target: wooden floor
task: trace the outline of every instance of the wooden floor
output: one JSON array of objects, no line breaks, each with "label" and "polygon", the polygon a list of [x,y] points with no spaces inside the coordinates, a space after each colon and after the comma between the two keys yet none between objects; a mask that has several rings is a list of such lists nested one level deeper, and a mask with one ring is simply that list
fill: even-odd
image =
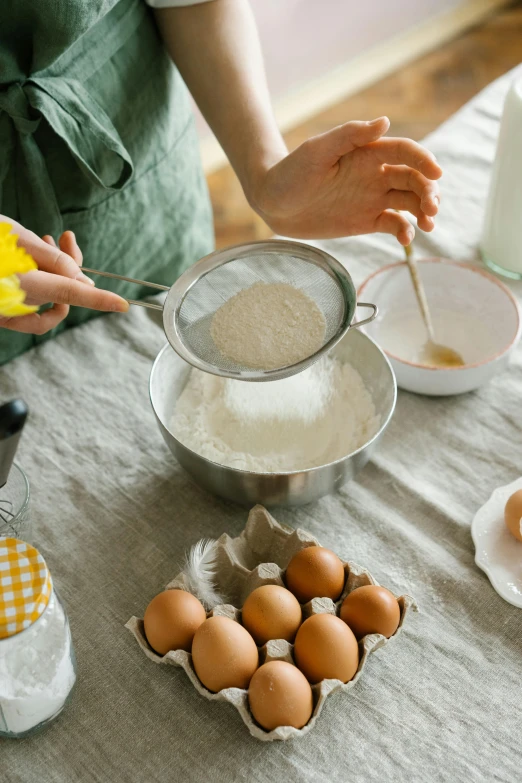
[{"label": "wooden floor", "polygon": [[[439,125],[490,82],[522,61],[522,0],[518,0],[505,10],[495,14],[483,23],[436,50],[354,96],[321,113],[284,136],[291,150],[307,138],[351,119],[371,119],[385,114],[391,118],[391,135],[408,137],[419,140]],[[208,180],[214,211],[216,242],[218,247],[255,239],[262,239],[271,236],[270,228],[249,208],[233,171],[228,167],[208,176]]]}]

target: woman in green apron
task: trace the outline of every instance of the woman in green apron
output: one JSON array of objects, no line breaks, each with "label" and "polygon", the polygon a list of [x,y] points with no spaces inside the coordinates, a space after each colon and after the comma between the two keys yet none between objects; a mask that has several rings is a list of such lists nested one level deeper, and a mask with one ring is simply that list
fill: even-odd
[{"label": "woman in green apron", "polygon": [[413,239],[413,228],[399,209],[414,214],[421,229],[431,231],[439,202],[437,183],[442,172],[430,152],[410,140],[384,137],[390,123],[385,117],[369,122],[349,122],[311,139],[289,154],[275,123],[271,108],[254,21],[247,0],[3,0],[0,9],[0,222],[11,223],[21,245],[32,255],[39,268],[20,277],[30,304],[55,304],[44,313],[0,318],[0,364],[100,311],[126,311],[125,299],[147,295],[124,282],[104,280],[97,289],[81,273],[82,252],[86,265],[170,285],[185,268],[213,249],[211,212],[186,84],[230,159],[251,205],[277,234],[302,238],[332,237],[381,231],[395,235],[403,245]]}]

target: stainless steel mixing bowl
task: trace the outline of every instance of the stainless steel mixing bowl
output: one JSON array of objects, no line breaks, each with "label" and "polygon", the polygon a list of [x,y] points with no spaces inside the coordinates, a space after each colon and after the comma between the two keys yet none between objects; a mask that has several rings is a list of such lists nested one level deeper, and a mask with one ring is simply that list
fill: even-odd
[{"label": "stainless steel mixing bowl", "polygon": [[373,399],[381,424],[378,433],[358,450],[335,462],[307,470],[282,473],[255,473],[223,466],[198,455],[179,442],[170,429],[170,423],[176,402],[186,384],[191,368],[173,350],[169,344],[165,345],[156,358],[150,375],[150,399],[163,437],[168,447],[179,462],[198,484],[216,495],[240,504],[249,506],[259,503],[265,506],[290,506],[307,504],[338,489],[361,470],[371,457],[394,412],[397,391],[394,373],[385,355],[369,337],[355,329],[350,331],[332,351],[332,355],[351,364],[360,374]]}]

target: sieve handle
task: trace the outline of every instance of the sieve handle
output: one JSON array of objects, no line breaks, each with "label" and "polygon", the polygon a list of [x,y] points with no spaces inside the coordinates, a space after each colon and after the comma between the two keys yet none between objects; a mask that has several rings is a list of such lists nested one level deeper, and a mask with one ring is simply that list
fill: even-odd
[{"label": "sieve handle", "polygon": [[352,322],[351,327],[357,328],[373,321],[376,317],[378,313],[378,308],[376,304],[370,303],[366,303],[358,302],[357,307],[371,308],[373,311],[371,315],[367,318],[361,321]]},{"label": "sieve handle", "polygon": [[[171,287],[132,278],[123,276],[108,272],[91,269],[92,268],[82,267],[82,271],[108,278],[115,279],[164,291],[169,291]],[[163,305],[130,299],[126,299],[127,303],[161,311],[163,310]]]}]

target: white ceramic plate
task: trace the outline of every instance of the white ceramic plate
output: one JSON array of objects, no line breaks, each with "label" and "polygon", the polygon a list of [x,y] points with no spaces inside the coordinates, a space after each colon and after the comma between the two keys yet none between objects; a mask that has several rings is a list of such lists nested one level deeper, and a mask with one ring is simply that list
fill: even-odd
[{"label": "white ceramic plate", "polygon": [[377,304],[379,311],[377,318],[362,329],[379,344],[390,360],[400,388],[422,394],[439,396],[461,394],[478,388],[504,370],[520,336],[521,320],[518,304],[510,290],[496,278],[479,267],[439,258],[418,260],[419,273],[424,286],[434,325],[436,341],[457,350],[463,357],[465,366],[455,368],[437,368],[424,366],[418,362],[418,355],[427,337],[406,263],[399,263],[380,268],[360,286],[357,297]]},{"label": "white ceramic plate", "polygon": [[522,488],[522,477],[508,485],[496,489],[487,502],[476,514],[472,523],[471,532],[476,551],[475,562],[486,574],[495,590],[504,600],[517,607],[522,608],[522,542],[517,541],[508,531],[504,522],[504,510],[506,502],[513,493]]}]

